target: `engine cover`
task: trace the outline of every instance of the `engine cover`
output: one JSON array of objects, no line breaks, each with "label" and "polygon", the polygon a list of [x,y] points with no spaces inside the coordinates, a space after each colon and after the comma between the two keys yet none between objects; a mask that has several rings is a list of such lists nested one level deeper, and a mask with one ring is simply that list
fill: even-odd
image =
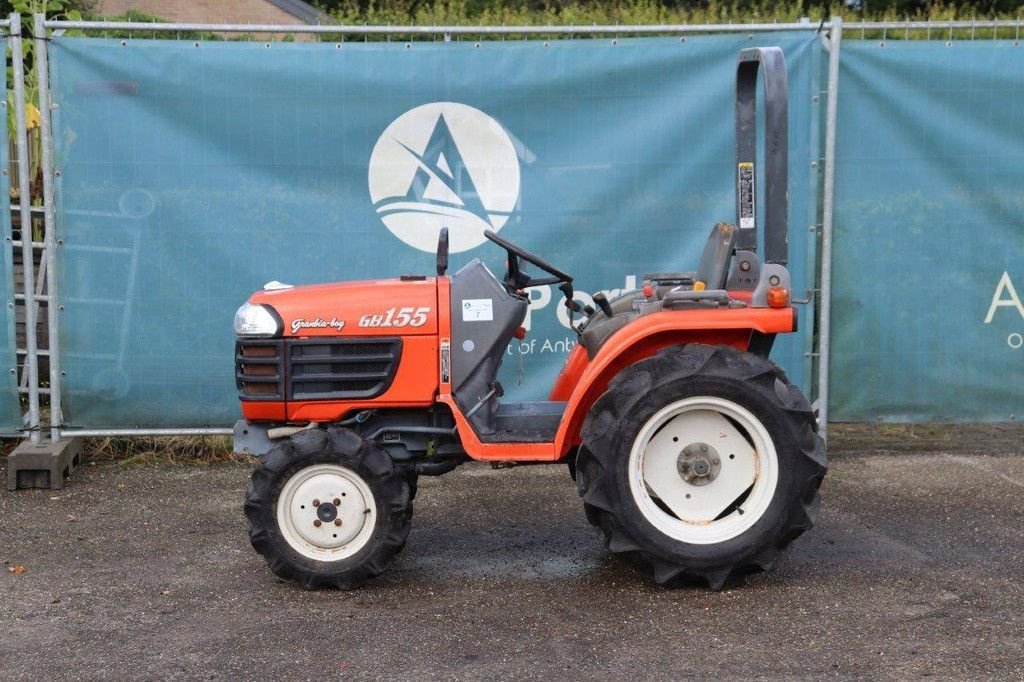
[{"label": "engine cover", "polygon": [[250,299],[250,303],[268,305],[276,311],[283,324],[283,337],[391,336],[436,335],[438,322],[436,279],[432,278],[414,279],[389,279],[301,286],[285,289],[256,292]]}]

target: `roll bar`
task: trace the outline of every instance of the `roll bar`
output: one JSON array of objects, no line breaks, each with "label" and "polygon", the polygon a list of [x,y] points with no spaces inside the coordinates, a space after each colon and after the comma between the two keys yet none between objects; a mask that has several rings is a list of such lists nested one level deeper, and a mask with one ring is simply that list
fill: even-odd
[{"label": "roll bar", "polygon": [[768,263],[786,264],[788,255],[787,221],[788,217],[788,85],[784,55],[779,47],[744,48],[739,54],[736,83],[736,199],[738,235],[736,249],[756,251],[758,243],[757,230],[757,184],[756,180],[757,130],[757,78],[759,67],[763,67],[765,103],[765,168],[763,172],[765,191],[764,260]]}]

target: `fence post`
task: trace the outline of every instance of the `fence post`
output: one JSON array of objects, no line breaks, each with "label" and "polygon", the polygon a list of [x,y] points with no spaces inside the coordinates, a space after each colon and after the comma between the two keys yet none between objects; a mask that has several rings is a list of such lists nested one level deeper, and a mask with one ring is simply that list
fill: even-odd
[{"label": "fence post", "polygon": [[[56,225],[54,211],[54,178],[46,38],[45,33],[45,15],[36,14],[33,27],[34,57],[38,77],[45,236],[43,243],[46,261],[46,295],[37,298],[46,301],[48,315],[50,375],[50,440],[43,440],[38,429],[33,430],[31,439],[20,443],[8,457],[7,476],[8,491],[24,488],[63,488],[66,479],[82,462],[82,439],[61,439],[60,369],[58,352],[56,278]],[[24,124],[24,92],[22,88],[21,101],[16,106],[20,118],[18,146],[26,152],[27,134]],[[34,320],[33,307],[37,299],[34,285],[29,278],[25,287],[27,320]],[[23,83],[23,67],[19,45],[14,54],[15,83]],[[28,251],[27,267],[31,267],[32,244],[30,221],[27,236],[23,230],[22,247]],[[22,218],[27,214],[31,218],[30,197],[24,188],[20,205]],[[36,360],[40,350],[36,346],[35,353],[26,355],[26,364]],[[37,379],[29,387],[36,392],[36,401],[40,392]],[[27,186],[27,178],[19,171],[19,180],[23,187]],[[34,324],[30,323],[26,335],[34,333]],[[19,168],[24,169],[26,156],[20,159]],[[38,422],[38,402],[36,402],[36,419]]]},{"label": "fence post", "polygon": [[49,361],[50,395],[50,437],[53,442],[60,441],[63,418],[61,406],[61,380],[58,324],[59,305],[57,291],[56,255],[57,245],[56,233],[53,148],[47,45],[44,14],[35,14],[33,34],[37,72],[41,122],[40,128],[41,138],[44,213],[46,264],[46,280],[48,300]]},{"label": "fence post", "polygon": [[829,409],[829,388],[831,291],[833,219],[835,186],[835,147],[837,123],[837,107],[840,55],[842,35],[842,18],[836,15],[831,21],[829,44],[828,83],[825,144],[823,202],[821,288],[821,303],[819,321],[819,357],[818,414],[820,435],[827,441]]},{"label": "fence post", "polygon": [[21,228],[21,248],[23,264],[23,294],[26,354],[23,369],[28,375],[28,418],[29,438],[33,444],[41,441],[38,361],[33,233],[32,227],[29,165],[26,118],[26,105],[21,16],[13,12],[9,17],[10,25],[15,115],[15,137],[18,166],[19,209]]}]

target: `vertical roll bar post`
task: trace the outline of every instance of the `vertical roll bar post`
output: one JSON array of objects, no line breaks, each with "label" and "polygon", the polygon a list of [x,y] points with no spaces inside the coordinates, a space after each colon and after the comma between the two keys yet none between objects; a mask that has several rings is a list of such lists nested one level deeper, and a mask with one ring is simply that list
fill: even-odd
[{"label": "vertical roll bar post", "polygon": [[757,229],[757,80],[759,70],[763,73],[765,101],[765,166],[763,176],[765,186],[764,207],[764,260],[768,263],[786,264],[788,259],[787,216],[788,208],[788,84],[784,55],[779,47],[743,48],[738,57],[736,88],[736,198],[738,235],[737,249],[757,251],[758,242]]}]

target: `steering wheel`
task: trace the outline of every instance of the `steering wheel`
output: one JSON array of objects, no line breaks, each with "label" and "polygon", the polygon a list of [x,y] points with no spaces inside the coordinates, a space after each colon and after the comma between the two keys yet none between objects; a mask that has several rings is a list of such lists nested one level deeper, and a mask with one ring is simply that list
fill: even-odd
[{"label": "steering wheel", "polygon": [[[484,233],[485,237],[501,247],[506,251],[508,258],[508,267],[505,277],[504,283],[509,290],[514,292],[533,287],[552,284],[559,284],[559,288],[565,297],[565,306],[574,312],[579,312],[585,309],[574,300],[573,277],[533,253],[501,237],[492,230],[486,229]],[[533,278],[523,272],[519,261],[520,259],[537,267],[552,276],[549,277]]]},{"label": "steering wheel", "polygon": [[[483,231],[486,238],[503,248],[508,254],[508,269],[505,280],[506,284],[515,289],[522,289],[549,284],[567,283],[571,285],[573,277],[529,251],[501,237],[490,229]],[[534,265],[552,276],[551,277],[533,278],[523,272],[520,266],[519,259]]]}]

